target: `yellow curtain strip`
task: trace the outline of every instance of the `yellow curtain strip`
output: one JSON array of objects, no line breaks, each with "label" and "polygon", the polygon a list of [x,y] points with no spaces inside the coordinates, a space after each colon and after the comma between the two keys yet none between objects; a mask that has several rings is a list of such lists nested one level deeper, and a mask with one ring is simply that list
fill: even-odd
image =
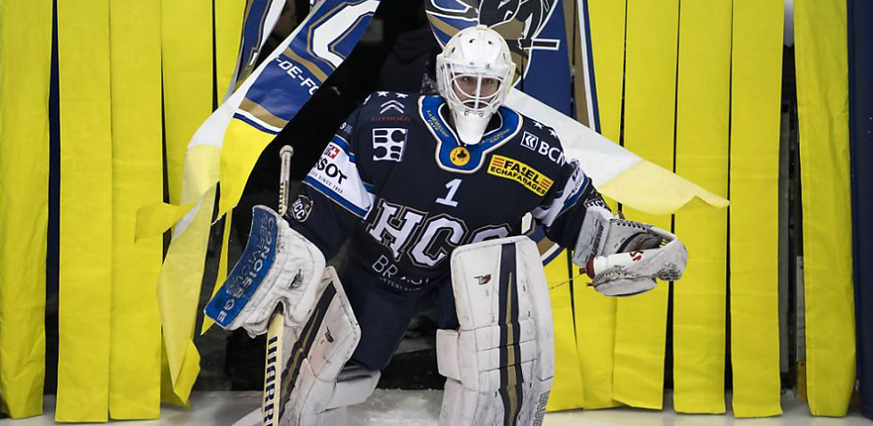
[{"label": "yellow curtain strip", "polygon": [[201,280],[203,276],[205,259],[214,207],[216,188],[214,185],[204,197],[188,230],[175,238],[167,254],[158,283],[158,294],[169,372],[173,389],[167,389],[168,381],[163,381],[163,400],[187,406],[191,390],[199,372],[199,354],[192,341],[194,334]]},{"label": "yellow curtain strip", "polygon": [[[643,0],[629,0],[627,4],[627,23],[625,93],[625,148],[668,170],[673,169],[674,117],[677,42],[679,9],[679,0],[656,2]],[[618,300],[614,368],[614,399],[634,407],[660,409],[662,404],[668,295],[670,283],[660,282],[655,289],[642,295]],[[631,219],[653,224],[664,229],[670,229],[670,216],[645,214],[626,207],[625,213]]]},{"label": "yellow curtain strip", "polygon": [[[213,73],[212,0],[188,0],[184,1],[162,0],[162,48],[164,99],[164,123],[166,136],[167,173],[169,182],[170,204],[179,204],[181,197],[181,184],[187,147],[194,133],[212,111],[213,87]],[[223,94],[220,90],[218,94],[220,100]]]},{"label": "yellow curtain strip", "polygon": [[220,105],[226,94],[238,60],[243,20],[247,1],[239,0],[214,0],[215,30],[215,35],[216,91]]},{"label": "yellow curtain strip", "polygon": [[626,0],[587,0],[590,22],[591,41],[599,116],[601,125],[601,134],[618,144],[620,135],[624,73],[625,49],[625,30]]},{"label": "yellow curtain strip", "polygon": [[806,377],[809,406],[813,415],[843,417],[846,413],[855,382],[855,348],[852,261],[852,230],[849,154],[848,109],[847,13],[845,0],[798,0],[795,11],[796,59],[803,216],[804,268],[806,327]]},{"label": "yellow curtain strip", "polygon": [[48,0],[5,0],[0,3],[0,132],[0,410],[16,419],[42,414],[42,399],[45,370],[45,327],[46,273],[45,266],[48,210],[49,138],[48,104],[50,80],[52,33],[52,2]]},{"label": "yellow curtain strip", "polygon": [[[617,299],[603,296],[587,285],[587,278],[578,278],[575,287],[575,297],[578,351],[583,385],[582,406],[587,409],[606,408],[620,405],[613,398],[613,373]],[[589,21],[598,107],[602,134],[616,143],[620,137],[623,78],[626,4],[624,0],[588,0]],[[615,203],[611,202],[612,211],[617,211]]]},{"label": "yellow curtain strip", "polygon": [[[675,232],[685,243],[690,255],[686,271],[682,279],[674,284],[673,303],[673,346],[674,410],[683,413],[725,413],[724,375],[725,365],[727,242],[727,210],[707,208],[675,214]],[[729,140],[730,86],[731,0],[682,0],[680,7],[676,133],[676,173],[723,197],[727,197]]]},{"label": "yellow curtain strip", "polygon": [[552,389],[547,407],[547,411],[567,410],[581,407],[581,395],[582,385],[579,362],[576,346],[575,324],[573,316],[571,287],[569,280],[567,252],[562,250],[552,261],[545,266],[546,277],[550,290],[553,320],[554,324],[555,358],[555,375]]},{"label": "yellow curtain strip", "polygon": [[736,417],[757,417],[781,414],[780,399],[778,309],[778,184],[783,8],[783,1],[734,0],[733,13],[730,173],[730,287],[731,359],[733,375],[733,412]]},{"label": "yellow curtain strip", "polygon": [[112,147],[111,134],[109,0],[95,0],[87,2],[58,2],[58,44],[61,145],[60,208],[60,272],[59,351],[56,420],[63,422],[106,421],[109,407],[110,331],[112,292]]},{"label": "yellow curtain strip", "polygon": [[160,415],[160,382],[161,326],[157,302],[156,285],[162,261],[162,237],[156,236],[135,241],[136,213],[141,206],[161,202],[163,195],[162,125],[161,104],[161,0],[141,0],[136,2],[113,2],[110,12],[111,51],[113,222],[111,342],[110,350],[109,411],[112,419],[154,419]]},{"label": "yellow curtain strip", "polygon": [[[214,86],[213,73],[212,0],[171,1],[162,0],[162,69],[164,92],[164,124],[166,144],[166,163],[170,203],[178,205],[181,201],[181,186],[188,144],[196,130],[211,113]],[[191,335],[196,317],[196,300],[199,294],[200,280],[180,282],[180,276],[189,276],[185,271],[180,271],[180,275],[172,275],[163,270],[158,285],[159,301],[162,292],[167,292],[174,287],[179,287],[178,294],[185,295],[184,300],[174,300],[172,306],[181,311],[169,314],[162,305],[161,315],[166,349],[172,363],[161,367],[170,368],[169,375],[172,379],[172,389],[166,388],[166,383],[162,383],[162,400],[187,405],[190,391],[188,384],[177,381],[182,377],[196,377],[199,371],[199,355],[192,357],[198,359],[185,359],[185,354],[197,352],[189,338],[183,343],[169,340]],[[205,258],[189,259],[190,265],[202,265]],[[168,314],[177,321],[168,323]]]}]

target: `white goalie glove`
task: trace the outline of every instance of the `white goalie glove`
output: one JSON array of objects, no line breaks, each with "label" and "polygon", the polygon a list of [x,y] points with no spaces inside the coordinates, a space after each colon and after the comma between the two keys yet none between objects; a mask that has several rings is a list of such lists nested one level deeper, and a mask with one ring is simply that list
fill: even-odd
[{"label": "white goalie glove", "polygon": [[279,303],[283,303],[285,322],[287,326],[299,326],[306,320],[324,286],[322,278],[325,267],[325,258],[316,246],[291,228],[279,214],[264,206],[256,206],[253,210],[253,219],[248,241],[243,253],[222,286],[205,308],[205,313],[223,328],[231,330],[244,327],[252,337],[267,332],[269,318]]},{"label": "white goalie glove", "polygon": [[595,205],[588,207],[576,244],[573,263],[585,267],[586,273],[593,280],[591,284],[599,293],[609,296],[629,296],[649,291],[655,287],[656,279],[671,281],[680,279],[687,263],[687,251],[683,243],[673,234],[653,226],[616,217],[608,209]]}]

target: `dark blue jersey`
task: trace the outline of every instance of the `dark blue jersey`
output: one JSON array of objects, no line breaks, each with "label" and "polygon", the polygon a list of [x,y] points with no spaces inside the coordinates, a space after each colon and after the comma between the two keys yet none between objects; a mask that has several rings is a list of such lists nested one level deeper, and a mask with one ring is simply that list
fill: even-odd
[{"label": "dark blue jersey", "polygon": [[318,246],[327,258],[332,257],[347,238],[351,238],[347,259],[359,271],[368,270],[385,285],[399,291],[419,291],[450,277],[448,258],[455,247],[488,239],[519,234],[522,217],[527,213],[544,226],[548,237],[563,246],[573,247],[585,212],[584,201],[597,193],[575,160],[566,159],[555,131],[504,106],[499,109],[482,141],[475,145],[462,145],[447,120],[450,111],[440,96],[417,96],[378,91],[372,95],[342,125],[304,181],[304,189],[286,214],[291,226]]}]

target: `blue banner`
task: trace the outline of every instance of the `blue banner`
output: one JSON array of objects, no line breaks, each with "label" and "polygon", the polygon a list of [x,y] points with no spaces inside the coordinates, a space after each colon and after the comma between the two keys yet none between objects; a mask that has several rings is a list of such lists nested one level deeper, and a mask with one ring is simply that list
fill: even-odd
[{"label": "blue banner", "polygon": [[426,0],[425,5],[432,30],[441,45],[445,45],[449,38],[462,29],[480,24],[486,25],[501,34],[506,40],[512,52],[513,61],[516,65],[516,87],[536,99],[569,116],[572,92],[566,32],[564,22],[563,0]]},{"label": "blue banner", "polygon": [[295,31],[296,35],[279,55],[268,59],[269,63],[263,68],[247,91],[238,111],[234,116],[263,132],[275,135],[288,123],[350,53],[364,32],[379,2],[370,0],[359,1],[325,0],[316,6],[304,22]]}]

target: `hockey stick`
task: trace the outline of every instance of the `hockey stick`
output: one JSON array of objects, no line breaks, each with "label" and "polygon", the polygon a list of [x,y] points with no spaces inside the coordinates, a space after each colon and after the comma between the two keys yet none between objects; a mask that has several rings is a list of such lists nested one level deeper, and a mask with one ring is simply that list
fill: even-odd
[{"label": "hockey stick", "polygon": [[[268,328],[266,354],[264,387],[262,404],[263,426],[273,426],[278,424],[280,408],[277,403],[281,403],[280,399],[281,393],[281,371],[280,364],[283,358],[284,318],[281,304],[271,316]],[[283,217],[288,208],[290,188],[290,164],[294,151],[291,146],[284,146],[280,152],[281,167],[280,172],[279,201],[279,215]]]}]

